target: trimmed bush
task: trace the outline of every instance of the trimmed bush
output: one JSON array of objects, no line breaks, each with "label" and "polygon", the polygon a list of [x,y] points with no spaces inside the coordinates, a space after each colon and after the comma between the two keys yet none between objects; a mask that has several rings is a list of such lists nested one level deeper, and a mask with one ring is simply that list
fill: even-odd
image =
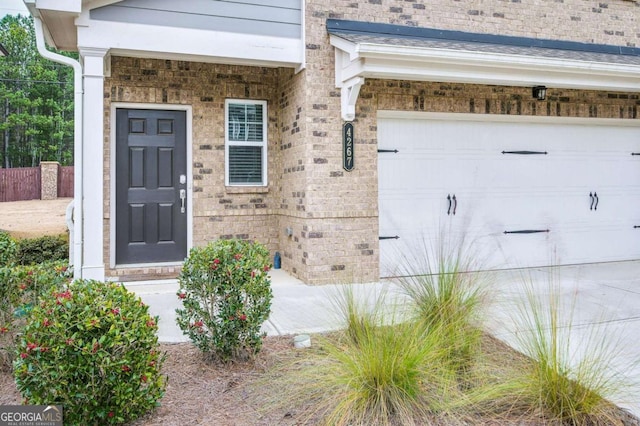
[{"label": "trimmed bush", "polygon": [[0,267],[0,367],[9,367],[14,356],[15,338],[23,329],[26,317],[31,307],[37,303],[42,294],[54,288],[60,288],[71,279],[72,271],[62,262],[49,262],[42,264],[26,266]]},{"label": "trimmed bush", "polygon": [[17,253],[18,247],[14,239],[6,232],[0,230],[0,267],[4,266],[8,266],[14,263]]},{"label": "trimmed bush", "polygon": [[183,304],[183,309],[176,309],[178,326],[204,354],[226,362],[232,359],[245,360],[259,352],[262,342],[261,326],[268,317],[270,310],[272,295],[268,273],[270,267],[268,250],[262,244],[239,240],[219,240],[201,248],[194,248],[185,262],[179,280],[180,288],[177,294]]},{"label": "trimmed bush", "polygon": [[49,261],[68,261],[69,253],[69,245],[65,238],[58,236],[43,236],[41,237],[18,240],[18,251],[16,255],[16,263],[23,265],[29,265],[41,263]]},{"label": "trimmed bush", "polygon": [[17,348],[18,355],[14,364],[14,374],[18,389],[27,404],[63,405],[65,424],[85,425],[119,424],[136,419],[155,407],[164,394],[167,378],[159,373],[165,357],[158,349],[157,328],[158,317],[151,317],[141,300],[121,285],[87,280],[78,280],[69,285],[64,291],[56,290],[49,293],[32,310]]}]

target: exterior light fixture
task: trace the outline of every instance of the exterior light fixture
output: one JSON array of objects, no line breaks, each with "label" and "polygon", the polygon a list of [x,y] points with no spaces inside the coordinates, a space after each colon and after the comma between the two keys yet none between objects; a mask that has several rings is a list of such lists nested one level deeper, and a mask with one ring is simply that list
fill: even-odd
[{"label": "exterior light fixture", "polygon": [[545,100],[546,96],[547,88],[544,86],[534,86],[532,89],[532,97],[538,100],[541,101]]}]

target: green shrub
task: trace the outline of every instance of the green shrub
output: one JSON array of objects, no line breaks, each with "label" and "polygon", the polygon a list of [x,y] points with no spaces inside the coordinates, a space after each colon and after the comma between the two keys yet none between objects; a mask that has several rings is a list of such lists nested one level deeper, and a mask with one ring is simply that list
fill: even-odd
[{"label": "green shrub", "polygon": [[8,266],[14,263],[16,257],[17,251],[17,245],[14,239],[6,232],[0,230],[0,267],[4,266]]},{"label": "green shrub", "polygon": [[11,365],[14,352],[16,335],[20,333],[25,323],[25,318],[30,308],[37,303],[42,294],[54,288],[60,288],[71,279],[72,271],[62,262],[48,262],[42,264],[27,266],[0,267],[0,367],[7,367]]},{"label": "green shrub", "polygon": [[180,288],[177,294],[183,304],[183,309],[176,309],[178,326],[205,355],[217,358],[225,362],[233,359],[244,360],[254,355],[260,350],[262,343],[261,325],[269,317],[272,295],[268,273],[270,267],[268,250],[261,244],[238,240],[220,240],[201,248],[193,248],[184,264],[179,280]]},{"label": "green shrub", "polygon": [[69,285],[64,291],[58,290],[49,293],[31,312],[17,348],[18,356],[14,362],[14,375],[18,389],[27,404],[54,404],[63,406],[65,423],[76,425],[120,424],[138,418],[156,406],[166,389],[166,378],[159,372],[166,356],[158,350],[157,327],[158,318],[149,316],[148,309],[133,293],[127,291],[121,284],[79,280]]},{"label": "green shrub", "polygon": [[51,261],[68,261],[68,256],[69,246],[67,241],[61,236],[44,236],[40,237],[18,240],[18,251],[16,255],[16,262],[22,265],[29,265]]}]

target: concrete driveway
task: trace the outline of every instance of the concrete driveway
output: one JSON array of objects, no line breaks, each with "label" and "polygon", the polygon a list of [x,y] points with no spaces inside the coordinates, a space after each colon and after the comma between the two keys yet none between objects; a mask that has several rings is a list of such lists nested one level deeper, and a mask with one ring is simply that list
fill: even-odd
[{"label": "concrete driveway", "polygon": [[[625,377],[630,384],[629,389],[614,402],[640,418],[640,261],[630,261],[572,266],[491,272],[487,273],[490,299],[486,311],[486,329],[497,337],[517,348],[519,335],[526,332],[527,326],[515,320],[523,304],[527,287],[544,303],[548,303],[550,292],[559,295],[563,324],[571,323],[571,328],[565,328],[573,353],[579,355],[591,337],[607,334],[607,341],[619,340],[618,353],[609,368]],[[322,332],[342,328],[336,312],[335,302],[345,290],[343,285],[308,286],[279,269],[271,272],[273,293],[272,312],[263,329],[269,335],[288,335]],[[128,284],[128,288],[136,292],[149,305],[152,314],[160,316],[159,339],[165,342],[179,342],[188,341],[175,324],[175,310],[180,305],[176,294],[178,286],[175,280]],[[399,294],[397,286],[389,280],[375,283],[351,285],[355,295],[372,303],[381,292],[386,292],[391,296]]]}]

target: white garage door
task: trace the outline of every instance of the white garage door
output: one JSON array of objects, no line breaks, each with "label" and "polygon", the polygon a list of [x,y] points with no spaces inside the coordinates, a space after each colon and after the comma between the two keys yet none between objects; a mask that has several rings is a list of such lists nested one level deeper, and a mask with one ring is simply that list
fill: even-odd
[{"label": "white garage door", "polygon": [[378,119],[379,176],[379,227],[382,277],[398,274],[398,266],[424,251],[422,247],[439,247],[443,238],[454,241],[464,237],[485,268],[508,268],[640,259],[640,122],[633,120],[562,119],[458,114],[404,113],[380,112]]}]

